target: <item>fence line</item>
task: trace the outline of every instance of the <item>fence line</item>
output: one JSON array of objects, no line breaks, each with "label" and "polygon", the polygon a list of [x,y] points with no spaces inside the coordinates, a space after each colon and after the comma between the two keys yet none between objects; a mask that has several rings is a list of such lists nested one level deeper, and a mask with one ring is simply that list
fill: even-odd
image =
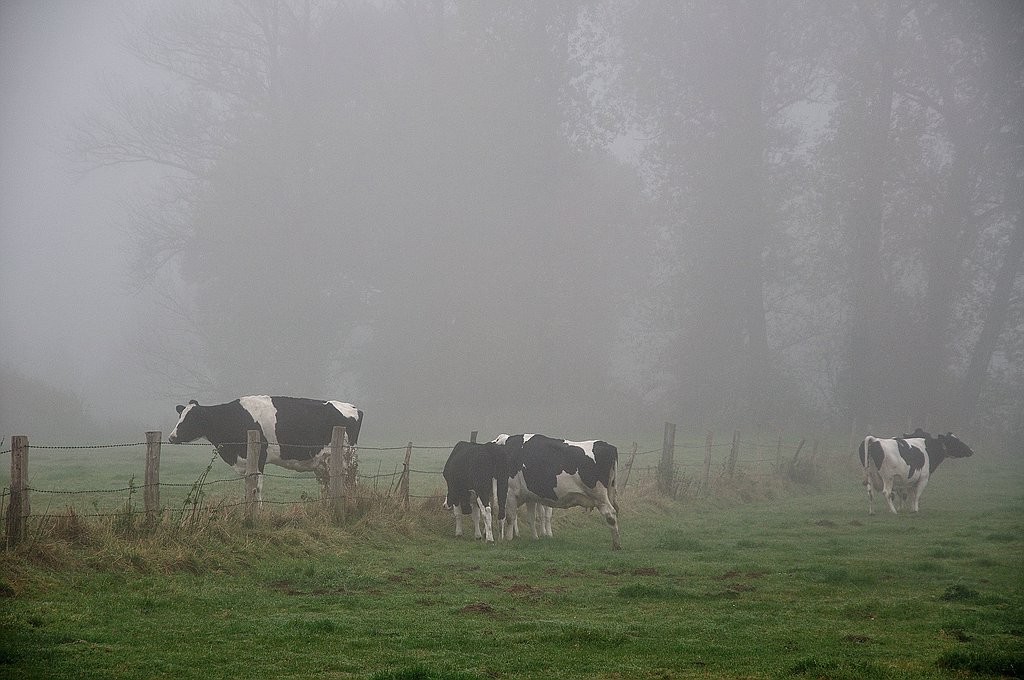
[{"label": "fence line", "polygon": [[[74,513],[79,517],[117,517],[144,513],[151,519],[171,509],[159,505],[160,488],[191,488],[180,512],[186,513],[191,499],[192,513],[207,486],[240,482],[247,487],[241,501],[207,506],[209,510],[245,507],[248,520],[257,512],[256,495],[258,475],[275,478],[324,481],[307,474],[278,474],[253,470],[237,478],[205,479],[210,467],[194,482],[159,482],[159,458],[161,446],[213,446],[209,443],[195,442],[173,444],[161,443],[161,432],[147,432],[147,441],[85,445],[30,445],[25,437],[11,437],[11,447],[0,454],[11,454],[11,486],[0,490],[0,515],[6,515],[6,543],[11,546],[20,540],[27,519],[53,515],[30,512],[28,493],[67,496],[129,494],[124,508],[116,512]],[[625,488],[632,474],[643,479],[655,473],[662,494],[677,495],[682,485],[689,486],[688,474],[697,481],[696,489],[706,494],[711,486],[712,451],[729,447],[729,454],[715,466],[718,479],[734,477],[737,466],[742,470],[755,465],[772,465],[776,474],[787,464],[795,468],[807,440],[801,438],[791,462],[783,457],[783,449],[793,451],[793,445],[784,442],[781,435],[772,444],[744,439],[736,429],[729,441],[715,442],[713,432],[708,432],[704,444],[676,443],[674,424],[667,423],[662,448],[638,451],[634,442],[631,453],[620,455],[620,490]],[[145,483],[105,489],[43,489],[27,484],[28,450],[73,451],[143,447],[147,448]],[[404,461],[396,461],[394,473],[380,473],[378,461],[378,474],[359,474],[357,458],[345,438],[327,445],[303,445],[298,448],[344,450],[355,465],[353,471],[341,466],[341,477],[348,476],[355,487],[321,491],[320,498],[303,498],[286,501],[259,500],[259,505],[306,505],[328,501],[336,511],[336,518],[343,522],[345,502],[380,499],[378,481],[389,480],[382,487],[384,497],[398,496],[402,507],[408,509],[410,500],[442,499],[444,495],[411,494],[410,479],[412,474],[438,478],[442,476],[441,469],[418,469],[409,465],[413,451],[450,450],[453,445],[418,445],[358,447],[359,452],[405,452]],[[675,460],[675,451],[705,451],[704,460]],[[662,453],[659,465],[635,466],[636,458]],[[775,457],[740,458],[743,451],[775,451]],[[249,451],[256,452],[262,444],[256,432],[256,439],[228,445],[249,447]],[[145,502],[145,511],[135,510],[133,502],[135,492],[142,492]],[[819,454],[819,442],[814,440],[813,453],[804,456],[804,463],[812,465]],[[371,486],[365,482],[372,482],[373,496],[358,492]],[[255,462],[259,455],[247,455],[245,460]],[[329,454],[327,463],[336,457]]]}]

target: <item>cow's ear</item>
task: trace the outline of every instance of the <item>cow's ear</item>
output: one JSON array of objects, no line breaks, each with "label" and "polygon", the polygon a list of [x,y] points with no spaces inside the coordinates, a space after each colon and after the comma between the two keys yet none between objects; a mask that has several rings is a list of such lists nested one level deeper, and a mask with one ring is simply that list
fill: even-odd
[{"label": "cow's ear", "polygon": [[198,401],[194,399],[192,400],[190,400],[189,403],[191,405],[197,405],[198,407]]},{"label": "cow's ear", "polygon": [[177,405],[176,408],[178,414],[180,415],[183,411],[185,407],[182,405]]}]

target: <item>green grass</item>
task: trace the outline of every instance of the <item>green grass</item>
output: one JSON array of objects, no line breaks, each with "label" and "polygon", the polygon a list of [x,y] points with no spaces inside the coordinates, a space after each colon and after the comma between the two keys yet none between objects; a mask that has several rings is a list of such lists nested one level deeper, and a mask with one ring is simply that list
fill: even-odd
[{"label": "green grass", "polygon": [[27,545],[0,555],[0,677],[193,678],[788,678],[983,678],[1022,675],[1024,658],[1024,468],[979,458],[941,468],[924,494],[919,515],[868,514],[858,476],[831,478],[815,489],[765,481],[757,498],[755,479],[742,479],[707,498],[667,501],[627,488],[620,502],[623,551],[610,551],[610,533],[597,513],[556,510],[554,539],[489,545],[452,537],[451,518],[432,505],[418,505],[408,517],[389,507],[369,510],[338,530],[316,508],[275,506],[253,527],[245,528],[237,517],[219,517],[187,531],[164,524],[154,532],[113,519],[52,519],[54,530],[31,532]]}]

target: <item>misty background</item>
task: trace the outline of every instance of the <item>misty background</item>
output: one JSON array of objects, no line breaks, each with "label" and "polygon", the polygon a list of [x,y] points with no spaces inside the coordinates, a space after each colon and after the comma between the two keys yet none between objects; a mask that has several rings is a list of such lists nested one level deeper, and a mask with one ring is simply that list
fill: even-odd
[{"label": "misty background", "polygon": [[380,0],[72,2],[21,0],[0,4],[0,434],[28,434],[41,443],[76,436],[99,441],[173,426],[178,402],[216,403],[259,393],[350,400],[365,411],[367,440],[387,441],[531,431],[574,437],[655,438],[666,419],[686,428],[743,427],[890,435],[915,427],[985,436],[1019,452],[1024,418],[1024,4],[1013,0],[795,0],[549,1]]}]

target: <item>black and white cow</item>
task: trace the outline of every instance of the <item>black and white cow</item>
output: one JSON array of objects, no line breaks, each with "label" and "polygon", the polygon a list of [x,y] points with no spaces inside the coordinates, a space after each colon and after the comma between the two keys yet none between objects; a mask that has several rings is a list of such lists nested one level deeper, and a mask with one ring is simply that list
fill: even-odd
[{"label": "black and white cow", "polygon": [[[506,469],[506,450],[492,442],[484,443],[460,441],[453,449],[443,469],[443,475],[447,485],[447,495],[443,506],[453,511],[455,519],[455,536],[463,536],[462,526],[463,516],[472,513],[475,539],[486,536],[486,542],[493,543],[491,500],[498,500],[500,522],[504,520],[504,502],[508,487],[508,475]],[[484,527],[483,535],[480,527],[481,519]]]},{"label": "black and white cow", "polygon": [[[556,439],[537,434],[502,435],[493,440],[507,449],[509,482],[502,536],[510,540],[515,533],[517,507],[523,503],[538,503],[549,508],[565,508],[577,506],[598,509],[611,528],[613,549],[620,549],[615,482],[618,452],[615,447],[603,441],[597,440],[578,442]],[[537,519],[533,522],[535,538],[537,535]]]},{"label": "black and white cow", "polygon": [[970,457],[974,453],[969,447],[951,433],[934,437],[918,428],[911,437],[884,439],[867,436],[859,447],[859,458],[864,471],[863,481],[869,497],[869,514],[873,514],[873,491],[880,491],[893,514],[899,514],[894,501],[898,497],[909,500],[913,513],[919,511],[919,499],[931,475],[944,459]]},{"label": "black and white cow", "polygon": [[[261,474],[268,463],[297,471],[313,471],[322,486],[326,489],[331,438],[334,426],[344,426],[350,446],[357,443],[364,412],[349,403],[289,397],[246,396],[224,404],[202,406],[194,399],[187,405],[177,405],[179,419],[168,440],[171,444],[189,442],[203,437],[214,445],[222,459],[241,475],[246,472],[247,430],[260,430],[262,443],[258,468]],[[257,499],[262,501],[262,473],[257,480]]]}]

